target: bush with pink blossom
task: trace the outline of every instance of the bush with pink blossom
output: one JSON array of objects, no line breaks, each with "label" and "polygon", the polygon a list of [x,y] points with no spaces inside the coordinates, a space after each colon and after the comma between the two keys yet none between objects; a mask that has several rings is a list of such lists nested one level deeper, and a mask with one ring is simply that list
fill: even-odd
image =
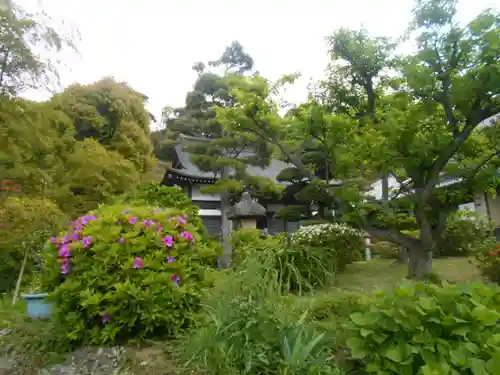
[{"label": "bush with pink blossom", "polygon": [[43,284],[57,307],[54,318],[66,327],[69,340],[98,344],[120,341],[132,337],[142,337],[160,335],[174,336],[195,323],[202,290],[209,285],[210,268],[215,264],[219,249],[216,245],[204,241],[199,235],[199,228],[192,224],[189,216],[180,210],[156,208],[146,206],[130,207],[123,205],[104,206],[74,221],[70,229],[56,237],[51,238],[44,252],[44,267]]}]

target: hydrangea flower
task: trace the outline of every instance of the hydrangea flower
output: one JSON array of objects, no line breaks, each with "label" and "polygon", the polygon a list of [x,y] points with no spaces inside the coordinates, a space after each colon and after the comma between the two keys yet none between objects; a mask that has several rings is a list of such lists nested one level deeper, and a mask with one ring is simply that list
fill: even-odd
[{"label": "hydrangea flower", "polygon": [[166,245],[168,247],[172,247],[174,242],[174,240],[172,236],[168,235],[164,237],[162,241],[163,241],[164,245]]},{"label": "hydrangea flower", "polygon": [[167,256],[167,263],[173,263],[175,261],[175,257],[171,256]]},{"label": "hydrangea flower", "polygon": [[133,268],[136,269],[142,268],[144,265],[144,261],[139,257],[135,257]]},{"label": "hydrangea flower", "polygon": [[193,239],[193,235],[189,232],[185,231],[181,233],[181,236],[185,238],[188,241],[192,241]]}]

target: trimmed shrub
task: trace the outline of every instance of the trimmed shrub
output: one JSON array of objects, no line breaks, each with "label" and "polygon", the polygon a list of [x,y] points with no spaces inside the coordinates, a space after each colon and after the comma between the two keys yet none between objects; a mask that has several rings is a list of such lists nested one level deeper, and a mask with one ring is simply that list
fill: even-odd
[{"label": "trimmed shrub", "polygon": [[305,247],[319,251],[323,251],[330,254],[331,259],[335,259],[335,272],[342,272],[348,265],[354,261],[362,259],[365,246],[363,235],[357,230],[343,224],[337,223],[323,223],[325,224],[310,225],[302,227],[291,236],[291,243],[300,247]]},{"label": "trimmed shrub", "polygon": [[331,344],[328,335],[316,328],[314,322],[305,314],[300,315],[292,312],[283,304],[278,281],[273,266],[250,257],[237,266],[233,272],[225,273],[218,279],[215,287],[209,292],[205,304],[203,324],[188,336],[180,351],[185,363],[185,370],[192,370],[210,374],[271,374],[338,375],[342,374],[331,357]]},{"label": "trimmed shrub", "polygon": [[64,228],[67,223],[68,219],[57,206],[54,202],[46,199],[27,197],[15,197],[11,196],[5,200],[0,208],[0,222],[2,226],[0,230],[0,292],[8,292],[13,289],[26,251],[28,251],[28,258],[23,281],[29,280],[35,270],[39,269],[40,265],[39,255],[47,239]]},{"label": "trimmed shrub", "polygon": [[56,319],[66,327],[68,336],[71,340],[100,344],[134,337],[143,337],[160,334],[172,336],[195,324],[202,289],[208,285],[206,268],[216,263],[217,249],[200,240],[197,227],[190,222],[190,217],[180,210],[155,208],[147,206],[131,207],[124,205],[102,206],[97,210],[74,221],[71,229],[51,239],[44,253],[45,268],[44,279],[45,290],[50,292],[57,306]]},{"label": "trimmed shrub", "polygon": [[500,319],[500,288],[479,283],[464,285],[435,284],[415,283],[405,280],[391,292],[384,291],[374,298],[368,307],[352,314],[348,326],[350,337],[347,341],[352,357],[361,360],[365,371],[369,373],[386,374],[496,374],[500,365],[500,327],[497,323]]},{"label": "trimmed shrub", "polygon": [[493,228],[490,223],[479,218],[468,212],[458,211],[450,215],[446,223],[446,227],[442,235],[440,240],[436,245],[434,252],[435,257],[467,256],[475,252],[477,248],[482,246],[484,242],[493,237]]}]

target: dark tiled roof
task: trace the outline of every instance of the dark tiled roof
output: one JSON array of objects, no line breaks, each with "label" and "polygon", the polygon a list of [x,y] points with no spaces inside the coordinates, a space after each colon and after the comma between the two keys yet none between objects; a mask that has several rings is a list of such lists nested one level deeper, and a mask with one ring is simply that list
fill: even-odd
[{"label": "dark tiled roof", "polygon": [[[179,143],[175,147],[175,151],[182,168],[175,169],[171,168],[167,169],[171,172],[187,177],[191,177],[201,179],[215,179],[219,177],[213,172],[207,172],[201,171],[195,163],[191,159],[190,153],[184,150],[184,148],[187,142],[207,142],[206,138],[186,136],[181,134]],[[276,159],[272,159],[269,166],[266,168],[262,168],[255,166],[247,166],[246,172],[252,176],[266,177],[275,181],[277,176],[283,169],[291,167],[292,165]],[[245,151],[240,154],[241,157],[250,156],[253,154],[249,151]]]}]

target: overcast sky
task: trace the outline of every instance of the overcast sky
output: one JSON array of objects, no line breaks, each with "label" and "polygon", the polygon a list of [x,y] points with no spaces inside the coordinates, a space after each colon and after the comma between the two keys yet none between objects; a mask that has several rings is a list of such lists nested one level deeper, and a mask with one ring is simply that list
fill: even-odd
[{"label": "overcast sky", "polygon": [[[150,98],[149,109],[158,117],[164,105],[181,106],[187,92],[194,84],[195,74],[191,69],[193,62],[217,59],[231,41],[238,40],[254,59],[256,69],[268,78],[275,79],[286,73],[301,72],[304,78],[287,93],[287,99],[296,102],[306,100],[306,86],[311,77],[317,79],[321,77],[328,61],[324,38],[340,27],[356,28],[363,24],[373,35],[400,36],[409,22],[412,0],[195,0],[44,0],[42,4],[45,10],[57,19],[65,19],[79,29],[82,38],[78,45],[80,56],[68,56],[67,62],[72,70],[62,73],[62,84],[66,86],[75,82],[89,83],[108,75],[127,82]],[[464,22],[488,7],[500,9],[500,0],[460,0],[459,15]],[[40,6],[40,0],[17,0],[16,3],[30,10]],[[27,94],[32,99],[44,99],[48,94],[40,92]]]}]

